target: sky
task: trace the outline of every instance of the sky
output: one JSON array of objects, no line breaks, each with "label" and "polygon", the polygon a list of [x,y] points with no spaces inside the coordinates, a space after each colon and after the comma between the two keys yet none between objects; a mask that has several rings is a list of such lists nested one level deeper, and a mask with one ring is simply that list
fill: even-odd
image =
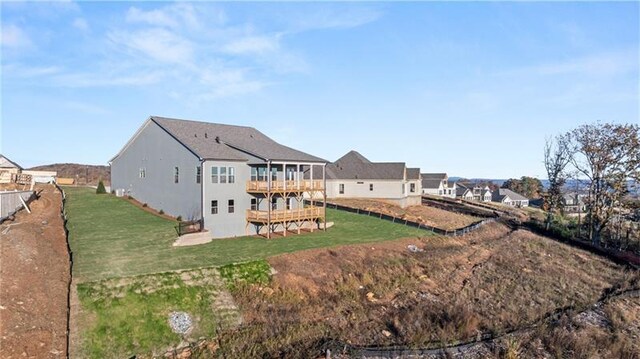
[{"label": "sky", "polygon": [[425,172],[447,172],[451,176],[478,178],[545,177],[542,161],[545,138],[592,122],[640,123],[640,2],[422,2],[418,3],[350,2],[295,3],[291,2],[1,2],[1,93],[0,152],[25,167],[62,162],[106,164],[150,115],[252,126],[279,142],[333,162],[353,148],[373,161],[404,162]]}]

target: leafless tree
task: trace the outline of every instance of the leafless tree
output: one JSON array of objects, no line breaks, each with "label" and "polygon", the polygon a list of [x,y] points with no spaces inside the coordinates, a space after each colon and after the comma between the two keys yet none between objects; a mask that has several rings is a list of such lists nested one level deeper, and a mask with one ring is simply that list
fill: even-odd
[{"label": "leafless tree", "polygon": [[552,138],[548,138],[545,143],[544,154],[544,163],[549,183],[549,188],[545,196],[545,203],[547,212],[546,225],[546,229],[549,230],[554,213],[562,205],[563,197],[562,190],[567,178],[567,174],[565,170],[567,166],[571,161],[573,154],[571,144],[571,139],[569,134],[563,134]]},{"label": "leafless tree", "polygon": [[587,214],[589,237],[594,244],[600,245],[601,234],[617,211],[622,199],[628,192],[628,184],[629,180],[638,178],[640,167],[640,126],[633,124],[627,124],[596,123],[581,126],[571,132],[571,138],[575,154],[572,158],[572,163],[581,176],[586,177],[588,183]]}]

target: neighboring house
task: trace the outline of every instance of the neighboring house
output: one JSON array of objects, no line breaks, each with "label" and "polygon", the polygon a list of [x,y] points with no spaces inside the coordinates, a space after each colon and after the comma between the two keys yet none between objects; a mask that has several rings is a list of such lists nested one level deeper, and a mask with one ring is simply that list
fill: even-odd
[{"label": "neighboring house", "polygon": [[493,192],[492,201],[515,207],[529,207],[529,200],[525,197],[519,194],[508,189],[503,188],[499,188]]},{"label": "neighboring house", "polygon": [[582,213],[586,212],[586,205],[582,199],[586,196],[581,194],[573,193],[565,193],[562,198],[563,204],[563,211],[566,213]]},{"label": "neighboring house", "polygon": [[[304,195],[310,193],[324,197],[325,187],[323,180],[327,161],[280,144],[253,128],[249,127],[174,119],[152,116],[146,120],[142,126],[111,161],[111,188],[118,194],[129,195],[151,207],[176,217],[180,216],[185,220],[201,221],[203,228],[209,231],[213,238],[233,237],[248,234],[265,234],[270,237],[271,233],[285,229],[296,230],[318,227],[320,222],[324,222],[325,212],[323,207],[304,205]],[[304,171],[312,166],[317,168],[306,181],[303,177]]]},{"label": "neighboring house", "polygon": [[20,174],[23,169],[22,167],[5,156],[0,153],[0,183],[9,183],[14,182],[18,174]]},{"label": "neighboring house", "polygon": [[372,162],[356,151],[351,151],[333,163],[328,164],[326,169],[327,181],[327,198],[363,198],[380,199],[404,207],[415,205],[421,205],[421,196],[422,192],[419,168],[407,168],[404,162],[387,163]]},{"label": "neighboring house", "polygon": [[456,186],[456,198],[470,201],[474,200],[474,198],[473,189],[462,183],[457,183]]},{"label": "neighboring house", "polygon": [[455,182],[448,181],[448,175],[445,173],[421,173],[422,181],[422,193],[424,194],[441,196],[445,197],[456,198],[456,186]]},{"label": "neighboring house", "polygon": [[492,192],[488,186],[483,186],[485,187],[480,187],[480,195],[478,200],[482,202],[491,202],[492,198]]}]

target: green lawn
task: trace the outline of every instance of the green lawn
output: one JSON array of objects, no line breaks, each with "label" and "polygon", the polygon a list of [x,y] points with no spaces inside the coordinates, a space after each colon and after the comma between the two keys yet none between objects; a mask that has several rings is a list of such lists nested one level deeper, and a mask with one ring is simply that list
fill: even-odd
[{"label": "green lawn", "polygon": [[96,195],[93,189],[66,187],[65,191],[67,196],[66,209],[68,220],[69,240],[73,255],[73,272],[75,280],[81,282],[136,275],[205,267],[214,267],[232,263],[260,259],[279,254],[314,248],[389,240],[407,237],[427,236],[428,232],[361,215],[327,209],[327,217],[336,224],[327,231],[269,240],[255,237],[243,237],[216,240],[207,244],[190,247],[171,247],[176,237],[175,222],[166,220],[138,208],[123,199],[110,195]]}]

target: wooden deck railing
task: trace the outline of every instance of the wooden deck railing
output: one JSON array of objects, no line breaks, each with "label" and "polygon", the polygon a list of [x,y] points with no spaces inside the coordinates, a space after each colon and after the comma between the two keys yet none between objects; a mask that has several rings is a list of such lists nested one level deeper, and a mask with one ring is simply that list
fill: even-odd
[{"label": "wooden deck railing", "polygon": [[[287,210],[275,210],[271,211],[271,222],[273,223],[289,221],[306,220],[318,218],[323,218],[323,207],[308,207],[306,208]],[[266,223],[269,219],[269,215],[268,211],[246,210],[246,217],[248,222],[262,222]]]},{"label": "wooden deck railing", "polygon": [[[275,181],[271,181],[271,192],[302,191],[313,191],[311,190],[319,191],[324,190],[324,184],[322,180],[286,180],[288,181],[280,180]],[[246,192],[268,192],[268,181],[248,181],[246,185]]]}]

